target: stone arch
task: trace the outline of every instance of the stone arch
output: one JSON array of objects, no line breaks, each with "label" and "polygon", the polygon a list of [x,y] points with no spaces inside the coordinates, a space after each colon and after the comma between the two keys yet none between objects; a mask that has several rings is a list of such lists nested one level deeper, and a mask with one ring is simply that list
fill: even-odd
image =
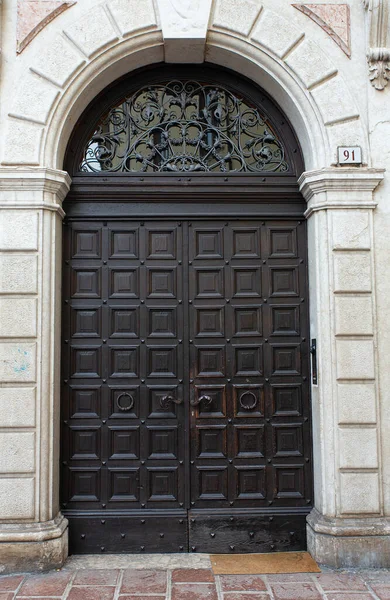
[{"label": "stone arch", "polygon": [[[2,165],[25,165],[61,168],[68,138],[79,116],[95,95],[117,78],[134,69],[164,60],[164,41],[158,17],[151,2],[132,4],[132,11],[116,0],[111,0],[87,11],[59,32],[52,23],[53,38],[50,52],[38,55],[27,49],[19,85],[8,111],[8,122],[3,149]],[[278,103],[290,120],[300,139],[307,169],[327,167],[335,163],[337,146],[353,144],[367,148],[367,137],[357,108],[345,82],[335,66],[319,46],[307,38],[304,31],[292,25],[284,17],[247,0],[239,0],[250,14],[247,19],[236,19],[226,0],[221,0],[213,9],[205,46],[205,60],[240,72],[261,85]],[[269,30],[280,33],[271,36]]]}]

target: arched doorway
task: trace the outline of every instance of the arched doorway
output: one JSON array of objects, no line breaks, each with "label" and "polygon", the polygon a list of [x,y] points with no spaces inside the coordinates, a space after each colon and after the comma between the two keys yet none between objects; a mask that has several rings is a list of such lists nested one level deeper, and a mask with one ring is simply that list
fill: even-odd
[{"label": "arched doorway", "polygon": [[65,204],[63,289],[62,508],[70,523],[71,552],[257,552],[305,548],[305,520],[312,506],[312,479],[308,349],[309,345],[305,205],[296,181],[304,169],[299,145],[288,122],[274,103],[257,87],[232,73],[211,67],[168,68],[162,65],[124,78],[100,95],[85,111],[71,137],[64,166],[74,179]]}]

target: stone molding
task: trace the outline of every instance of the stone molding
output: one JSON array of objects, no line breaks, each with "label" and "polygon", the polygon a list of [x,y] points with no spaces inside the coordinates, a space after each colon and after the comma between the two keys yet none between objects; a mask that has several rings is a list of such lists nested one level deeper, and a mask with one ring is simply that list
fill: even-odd
[{"label": "stone molding", "polygon": [[44,542],[62,537],[68,526],[68,521],[60,512],[54,519],[46,522],[28,523],[0,523],[0,543],[21,542]]},{"label": "stone molding", "polygon": [[13,169],[2,167],[0,170],[0,207],[10,209],[26,209],[30,208],[43,209],[56,212],[62,217],[65,216],[62,207],[62,203],[70,189],[71,179],[68,173],[64,171],[47,168],[36,168],[28,167]]},{"label": "stone molding", "polygon": [[299,179],[300,190],[309,205],[305,214],[307,218],[314,212],[319,210],[334,209],[361,209],[366,208],[374,210],[378,203],[373,200],[372,194],[384,178],[384,169],[363,168],[327,168],[303,173]]},{"label": "stone molding", "polygon": [[389,29],[390,24],[389,17],[389,9],[388,0],[363,0],[363,4],[368,14],[369,30],[367,59],[369,67],[369,78],[374,88],[378,90],[384,90],[390,80],[390,62]]},{"label": "stone molding", "polygon": [[323,515],[316,509],[313,509],[307,518],[308,525],[317,533],[339,537],[375,536],[390,536],[390,517],[376,517],[372,518],[368,517],[358,518],[330,518]]}]

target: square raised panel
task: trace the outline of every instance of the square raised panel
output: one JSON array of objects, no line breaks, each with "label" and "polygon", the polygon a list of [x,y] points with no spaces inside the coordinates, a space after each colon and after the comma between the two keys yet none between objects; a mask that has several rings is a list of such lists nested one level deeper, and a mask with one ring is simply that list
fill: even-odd
[{"label": "square raised panel", "polygon": [[238,268],[232,268],[233,278],[233,297],[260,297],[261,293],[261,268],[243,267]]},{"label": "square raised panel", "polygon": [[198,412],[197,418],[220,418],[226,416],[226,390],[225,385],[198,385],[193,387],[193,399],[197,400],[204,396],[211,398],[211,402],[202,401],[197,405],[199,413]]},{"label": "square raised panel", "polygon": [[123,338],[121,337],[132,338],[139,337],[139,325],[138,308],[112,307],[110,309],[111,318],[110,321],[110,337],[113,338]]},{"label": "square raised panel", "polygon": [[196,279],[196,292],[195,296],[198,298],[223,298],[224,296],[223,269],[207,268],[199,269],[195,269]]},{"label": "square raised panel", "polygon": [[99,308],[71,308],[71,333],[73,338],[101,338],[101,313]]},{"label": "square raised panel", "polygon": [[101,256],[101,229],[91,230],[86,229],[72,229],[72,258],[76,259],[80,258],[87,259],[99,259]]},{"label": "square raised panel", "polygon": [[168,347],[157,346],[153,347],[148,347],[148,377],[166,377],[175,378],[177,375],[177,356],[176,347]]},{"label": "square raised panel", "polygon": [[134,419],[139,417],[139,386],[109,386],[110,400],[110,418],[130,418]]},{"label": "square raised panel", "polygon": [[200,466],[197,468],[199,480],[199,500],[227,500],[227,476],[228,474],[227,467],[221,466],[210,467]]},{"label": "square raised panel", "polygon": [[71,349],[71,377],[76,378],[99,378],[100,376],[101,360],[100,347],[72,346]]},{"label": "square raised panel", "polygon": [[138,377],[139,371],[139,347],[121,346],[110,348],[110,376],[115,378]]},{"label": "square raised panel", "polygon": [[275,469],[276,498],[304,498],[304,477],[303,466],[291,466],[287,465],[283,466],[279,465],[274,467]]},{"label": "square raised panel", "polygon": [[153,468],[148,468],[149,484],[149,494],[150,492],[149,501],[173,501],[177,500],[178,493],[177,486],[177,470],[174,466],[170,468],[157,467]]},{"label": "square raised panel", "polygon": [[262,336],[261,307],[257,306],[251,306],[248,305],[244,306],[234,306],[234,336],[237,337],[258,336]]},{"label": "square raised panel", "polygon": [[109,474],[109,501],[114,502],[135,502],[139,501],[139,492],[140,488],[139,481],[139,468],[127,469],[114,468],[108,470]]},{"label": "square raised panel", "polygon": [[148,434],[148,459],[164,459],[168,460],[173,459],[177,459],[177,427],[148,426],[147,430]]},{"label": "square raised panel", "polygon": [[302,414],[301,401],[301,386],[298,385],[282,384],[271,385],[272,408],[274,416],[299,416]]},{"label": "square raised panel", "polygon": [[240,385],[233,385],[234,411],[235,417],[258,417],[264,414],[264,390],[262,385],[252,384],[247,385],[244,384]]},{"label": "square raised panel", "polygon": [[158,267],[148,269],[148,298],[176,298],[176,269],[156,268]]},{"label": "square raised panel", "polygon": [[138,259],[138,229],[123,229],[113,230],[109,230],[110,244],[110,259]]},{"label": "square raised panel", "polygon": [[196,427],[197,439],[197,458],[226,458],[226,452],[227,442],[226,433],[227,435],[226,425],[202,425]]},{"label": "square raised panel", "polygon": [[140,452],[140,436],[139,427],[115,426],[110,426],[109,429],[110,440],[109,453],[109,458],[112,460],[119,460],[138,459]]},{"label": "square raised panel", "polygon": [[81,419],[92,418],[99,418],[100,412],[100,400],[101,386],[69,386],[70,394],[70,418],[76,419],[81,418]]},{"label": "square raised panel", "polygon": [[146,233],[147,244],[146,251],[146,255],[148,259],[176,259],[176,231],[173,229],[157,229],[155,230],[147,230]]},{"label": "square raised panel", "polygon": [[234,425],[235,435],[235,446],[236,458],[255,458],[264,457],[265,452],[264,443],[264,426],[260,425]]},{"label": "square raised panel", "polygon": [[197,356],[196,365],[198,377],[223,377],[225,373],[225,347],[210,346],[208,347],[196,347]]},{"label": "square raised panel", "polygon": [[84,426],[72,426],[69,428],[70,442],[70,458],[73,460],[99,459],[100,455],[100,427]]},{"label": "square raised panel", "polygon": [[275,425],[272,426],[273,434],[273,453],[275,457],[302,456],[303,449],[302,426],[301,424],[287,424]]},{"label": "square raised panel", "polygon": [[89,502],[98,501],[100,498],[100,488],[101,468],[89,468],[75,467],[69,469],[70,489],[74,492],[69,501],[80,502]]},{"label": "square raised panel", "polygon": [[297,268],[293,267],[290,268],[286,267],[270,267],[271,287],[271,296],[276,297],[281,297],[285,296],[290,297],[299,295],[298,272]]},{"label": "square raised panel", "polygon": [[236,482],[236,489],[237,499],[242,500],[246,499],[250,500],[259,499],[264,499],[266,495],[265,476],[266,472],[265,467],[259,466],[244,467],[238,466],[235,468]]},{"label": "square raised panel", "polygon": [[272,373],[275,375],[296,375],[301,373],[301,365],[300,346],[291,344],[274,344],[271,346],[272,350]]},{"label": "square raised panel", "polygon": [[152,307],[154,308],[147,308],[149,317],[148,322],[149,327],[148,332],[148,337],[165,338],[171,338],[176,337],[176,308]]},{"label": "square raised panel", "polygon": [[194,258],[201,259],[219,259],[223,258],[223,231],[218,229],[214,230],[203,229],[205,230],[196,229],[194,232],[196,241],[195,256]]},{"label": "square raised panel", "polygon": [[198,337],[224,337],[224,308],[200,308],[195,311],[196,326],[195,335]]},{"label": "square raised panel", "polygon": [[72,298],[89,298],[91,299],[100,298],[101,292],[101,272],[100,268],[72,268],[71,279],[71,294]]},{"label": "square raised panel", "polygon": [[272,316],[272,335],[284,336],[287,335],[300,335],[299,314],[299,306],[287,306],[283,305],[277,306],[271,306]]},{"label": "square raised panel", "polygon": [[250,376],[258,376],[262,375],[263,371],[262,351],[262,347],[258,345],[254,346],[235,346],[234,350],[235,356],[235,376],[247,377]]},{"label": "square raised panel", "polygon": [[179,400],[182,396],[182,390],[176,386],[148,386],[148,417],[156,419],[175,419],[176,417],[177,405],[172,401],[167,401],[167,397],[171,397],[174,399]]},{"label": "square raised panel", "polygon": [[125,267],[121,268],[110,269],[110,298],[139,298],[139,274],[137,268],[130,269]]},{"label": "square raised panel", "polygon": [[295,228],[271,227],[268,232],[269,240],[269,258],[295,258],[297,255],[297,234]]},{"label": "square raised panel", "polygon": [[233,258],[260,258],[260,235],[259,228],[233,228]]}]

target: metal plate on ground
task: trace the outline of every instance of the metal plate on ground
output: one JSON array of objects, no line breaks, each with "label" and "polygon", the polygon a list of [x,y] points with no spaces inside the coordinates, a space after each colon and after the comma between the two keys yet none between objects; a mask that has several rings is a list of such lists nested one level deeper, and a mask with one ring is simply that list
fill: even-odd
[{"label": "metal plate on ground", "polygon": [[186,515],[178,513],[177,515],[138,516],[134,517],[125,516],[121,517],[102,516],[98,517],[73,517],[67,516],[70,522],[70,554],[115,553],[119,554],[128,553],[171,553],[188,552],[187,535],[187,524]]},{"label": "metal plate on ground", "polygon": [[267,553],[285,551],[300,551],[306,549],[306,515],[301,514],[296,516],[286,515],[267,516],[261,515],[230,515],[222,514],[205,516],[194,511],[190,513],[189,526],[189,541],[190,551],[195,552],[220,554],[243,553]]}]

